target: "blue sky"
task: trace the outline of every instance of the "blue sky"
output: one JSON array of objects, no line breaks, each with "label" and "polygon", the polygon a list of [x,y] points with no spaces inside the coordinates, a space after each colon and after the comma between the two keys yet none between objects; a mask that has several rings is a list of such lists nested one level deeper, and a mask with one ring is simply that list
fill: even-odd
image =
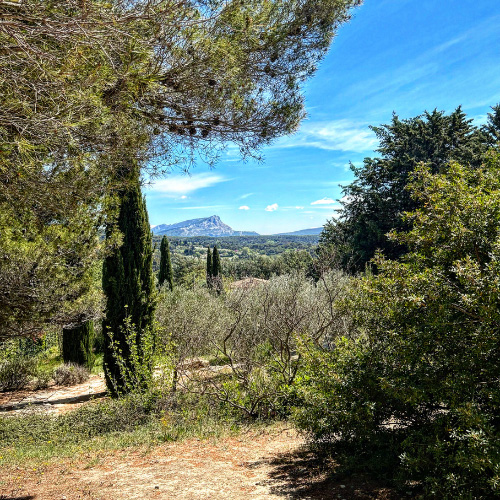
[{"label": "blue sky", "polygon": [[349,161],[360,165],[364,157],[373,156],[377,143],[368,126],[389,123],[393,110],[402,118],[408,118],[435,108],[449,112],[461,105],[469,116],[482,124],[492,105],[500,102],[500,0],[367,0],[355,12],[352,21],[341,28],[328,54],[316,74],[304,87],[308,117],[295,135],[282,138],[263,150],[264,163],[242,162],[230,149],[212,171],[202,164],[196,166],[188,176],[175,172],[158,181],[145,191],[151,224],[172,223],[216,214],[234,229],[269,234],[322,226],[333,214],[341,194],[340,184],[347,184],[354,178],[348,167]]}]

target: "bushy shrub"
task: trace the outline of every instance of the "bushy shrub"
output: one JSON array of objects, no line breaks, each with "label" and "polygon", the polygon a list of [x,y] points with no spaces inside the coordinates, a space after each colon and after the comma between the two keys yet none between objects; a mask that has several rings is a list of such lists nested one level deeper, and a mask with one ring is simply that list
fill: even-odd
[{"label": "bushy shrub", "polygon": [[53,374],[53,378],[56,385],[69,386],[79,384],[85,382],[89,377],[89,373],[88,369],[80,365],[70,363],[59,366],[55,369]]},{"label": "bushy shrub", "polygon": [[380,469],[407,488],[408,483],[420,486],[425,498],[492,498],[500,496],[500,387],[499,383],[500,347],[500,161],[493,157],[484,169],[472,171],[453,164],[446,174],[432,175],[423,167],[417,171],[412,187],[423,208],[410,215],[414,227],[408,234],[393,235],[410,247],[410,252],[401,262],[376,259],[377,275],[362,277],[353,287],[343,306],[352,312],[356,337],[338,342],[330,352],[309,343],[299,347],[305,358],[304,370],[299,375],[299,394],[301,401],[294,413],[298,424],[319,440],[330,440],[334,449],[347,448],[353,460],[365,467],[368,462],[378,474]]},{"label": "bushy shrub", "polygon": [[29,357],[17,355],[13,355],[13,356],[0,362],[0,391],[12,391],[21,389],[26,387],[37,373],[37,359],[33,357]]},{"label": "bushy shrub", "polygon": [[[296,351],[296,340],[298,336],[304,336],[316,342],[328,344],[340,335],[346,333],[346,322],[332,306],[332,301],[336,301],[344,293],[346,278],[337,272],[326,275],[316,284],[309,280],[301,273],[277,277],[253,287],[233,289],[224,296],[216,296],[201,288],[187,290],[180,288],[162,297],[157,310],[157,319],[166,334],[162,342],[174,342],[178,358],[177,367],[179,381],[187,389],[208,393],[241,410],[252,417],[286,414],[293,394],[291,389],[301,360]],[[182,360],[203,356],[211,358],[208,366],[195,370],[182,368],[190,365]]]},{"label": "bushy shrub", "polygon": [[34,380],[33,386],[35,390],[45,389],[49,387],[53,379],[53,371],[50,369],[42,368],[39,366],[36,371],[36,376]]}]

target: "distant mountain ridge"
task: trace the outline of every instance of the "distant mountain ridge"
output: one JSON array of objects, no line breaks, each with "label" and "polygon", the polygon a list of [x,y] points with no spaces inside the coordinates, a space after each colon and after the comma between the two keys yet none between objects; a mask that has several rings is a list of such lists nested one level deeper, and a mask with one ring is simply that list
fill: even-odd
[{"label": "distant mountain ridge", "polygon": [[275,236],[295,235],[299,236],[314,235],[319,235],[323,231],[323,227],[319,227],[317,228],[313,228],[300,230],[292,232],[280,233],[279,233]]},{"label": "distant mountain ridge", "polygon": [[173,224],[162,224],[152,227],[153,234],[160,235],[188,237],[193,236],[213,236],[211,237],[254,235],[258,235],[258,233],[249,231],[236,231],[226,224],[216,214],[209,217],[188,220]]},{"label": "distant mountain ridge", "polygon": [[[223,222],[218,215],[213,215],[209,217],[193,219],[171,224],[162,224],[152,227],[153,234],[158,235],[162,235],[182,237],[206,236],[213,237],[238,236],[259,236],[259,233],[252,231],[236,231],[228,225]],[[314,236],[319,235],[324,228],[320,227],[318,228],[304,229],[299,231],[274,234],[268,236],[283,236],[288,235],[305,236],[310,235]]]}]

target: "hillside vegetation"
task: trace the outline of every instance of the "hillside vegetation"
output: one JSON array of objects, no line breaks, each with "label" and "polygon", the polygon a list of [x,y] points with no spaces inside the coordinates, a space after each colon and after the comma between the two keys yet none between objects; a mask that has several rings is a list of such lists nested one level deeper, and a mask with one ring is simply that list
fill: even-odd
[{"label": "hillside vegetation", "polygon": [[[240,447],[233,438],[244,431],[255,441],[237,457],[253,457],[249,466],[224,453],[213,453],[247,479],[267,456],[267,481],[272,473],[287,482],[266,495],[366,498],[489,499],[500,497],[500,105],[494,106],[482,126],[475,126],[460,107],[449,114],[437,110],[403,121],[394,113],[391,123],[372,128],[379,141],[378,156],[352,167],[355,179],[345,189],[342,207],[318,237],[293,235],[172,238],[152,234],[141,183],[177,166],[187,170],[200,157],[212,165],[226,146],[236,147],[242,158],[253,157],[274,138],[293,132],[305,115],[302,88],[359,0],[75,1],[0,1],[0,361],[0,487],[8,486],[7,498],[33,498],[22,494],[22,469],[38,495],[51,496],[53,481],[40,493],[43,471],[71,470],[71,464],[86,459],[89,472],[103,454],[129,448],[144,455],[154,447],[181,440],[192,455],[175,454],[164,470],[183,478],[185,458],[195,470],[207,439]],[[301,452],[272,459],[261,447],[272,438],[283,446],[305,444]],[[76,405],[56,413],[42,394],[63,387],[81,390],[59,401],[59,406]],[[324,489],[290,487],[303,471],[305,479],[323,477]],[[128,486],[127,495],[152,495],[150,480]],[[111,473],[123,481],[124,462],[113,456]],[[81,492],[82,498],[103,498],[104,480],[98,488]],[[199,472],[185,484],[198,484]],[[203,472],[216,470],[213,460]]]}]

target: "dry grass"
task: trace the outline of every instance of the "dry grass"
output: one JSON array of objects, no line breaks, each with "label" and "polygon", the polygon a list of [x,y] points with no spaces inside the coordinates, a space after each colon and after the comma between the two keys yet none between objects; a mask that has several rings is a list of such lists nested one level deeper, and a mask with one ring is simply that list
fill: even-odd
[{"label": "dry grass", "polygon": [[366,499],[393,500],[402,498],[387,488],[359,477],[347,480],[331,476],[336,464],[320,462],[308,451],[302,437],[283,423],[269,427],[249,430],[236,437],[226,437],[214,440],[189,439],[181,442],[170,443],[148,448],[144,447],[79,455],[75,458],[54,461],[35,467],[0,468],[0,499],[77,499],[94,500],[113,499],[117,500],[150,499],[178,500],[229,499],[233,500],[322,499]]}]

